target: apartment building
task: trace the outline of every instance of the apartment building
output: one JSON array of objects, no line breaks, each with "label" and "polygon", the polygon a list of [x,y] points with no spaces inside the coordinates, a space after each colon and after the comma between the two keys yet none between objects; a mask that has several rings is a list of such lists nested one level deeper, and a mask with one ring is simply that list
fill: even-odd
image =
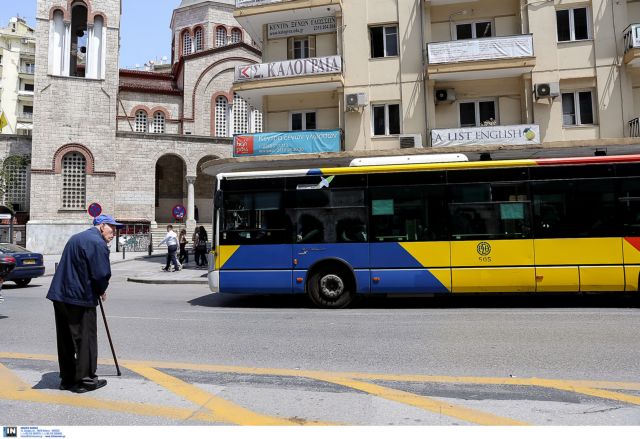
[{"label": "apartment building", "polygon": [[640,92],[640,18],[640,1],[517,0],[236,0],[235,18],[263,49],[263,64],[237,67],[233,90],[263,112],[265,132],[337,130],[342,134],[342,150],[381,150],[415,146],[456,147],[471,145],[547,145],[639,136]]},{"label": "apartment building", "polygon": [[22,18],[14,17],[9,20],[8,26],[0,28],[0,111],[4,112],[8,125],[1,131],[4,134],[30,135],[33,127],[34,78],[35,68],[35,33]]}]

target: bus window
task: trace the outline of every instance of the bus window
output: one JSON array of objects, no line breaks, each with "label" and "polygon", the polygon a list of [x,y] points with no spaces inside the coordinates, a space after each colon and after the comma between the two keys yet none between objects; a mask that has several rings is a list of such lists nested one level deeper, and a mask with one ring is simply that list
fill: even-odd
[{"label": "bus window", "polygon": [[267,244],[290,243],[290,234],[291,226],[282,208],[282,192],[232,193],[226,192],[223,201],[224,222],[222,226],[221,243],[229,245],[248,244]]},{"label": "bus window", "polygon": [[598,237],[617,236],[620,232],[616,222],[615,207],[615,194],[613,181],[608,179],[583,179],[579,180],[565,180],[532,182],[531,187],[533,199],[534,231],[536,238],[591,237]]},{"label": "bus window", "polygon": [[620,185],[620,191],[619,204],[623,227],[624,236],[640,236],[640,179],[636,178],[622,179]]}]

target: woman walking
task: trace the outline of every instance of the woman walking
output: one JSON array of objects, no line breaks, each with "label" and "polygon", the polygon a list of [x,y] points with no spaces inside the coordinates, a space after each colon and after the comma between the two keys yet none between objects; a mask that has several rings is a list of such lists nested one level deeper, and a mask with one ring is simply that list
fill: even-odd
[{"label": "woman walking", "polygon": [[206,254],[208,237],[205,229],[203,226],[199,226],[197,231],[198,239],[196,249],[198,256],[196,256],[196,264],[200,267],[205,267],[207,264],[207,259]]},{"label": "woman walking", "polygon": [[180,231],[179,240],[180,252],[179,256],[179,260],[180,264],[185,264],[189,262],[188,257],[188,252],[186,248],[188,241],[186,237],[186,231],[187,230],[183,229]]}]

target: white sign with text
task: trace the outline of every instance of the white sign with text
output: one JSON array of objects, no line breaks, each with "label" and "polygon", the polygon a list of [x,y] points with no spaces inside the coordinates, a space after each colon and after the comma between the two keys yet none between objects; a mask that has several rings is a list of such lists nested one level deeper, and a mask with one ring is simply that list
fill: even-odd
[{"label": "white sign with text", "polygon": [[268,79],[290,77],[342,72],[342,61],[340,56],[330,56],[325,57],[298,59],[258,64],[240,66],[236,66],[235,71],[235,81],[241,82],[262,79]]},{"label": "white sign with text", "polygon": [[540,131],[538,125],[510,125],[504,126],[465,127],[450,129],[433,129],[431,132],[432,146],[454,146],[477,145],[509,145],[540,144]]},{"label": "white sign with text", "polygon": [[276,23],[271,23],[267,25],[267,33],[268,39],[286,38],[293,36],[300,36],[325,33],[331,33],[336,32],[336,17],[326,16],[328,17],[321,17],[288,21]]}]

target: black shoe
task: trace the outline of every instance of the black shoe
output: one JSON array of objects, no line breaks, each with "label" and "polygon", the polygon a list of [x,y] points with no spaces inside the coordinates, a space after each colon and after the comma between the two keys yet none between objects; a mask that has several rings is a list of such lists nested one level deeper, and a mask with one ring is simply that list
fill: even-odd
[{"label": "black shoe", "polygon": [[162,271],[168,272],[169,270],[169,268],[162,268]]},{"label": "black shoe", "polygon": [[63,391],[68,390],[70,390],[73,386],[73,384],[65,383],[66,382],[61,382],[59,386],[59,390]]},{"label": "black shoe", "polygon": [[92,384],[80,384],[76,385],[69,389],[71,391],[75,393],[84,393],[96,390],[103,387],[107,385],[107,380],[103,379],[98,379]]}]

